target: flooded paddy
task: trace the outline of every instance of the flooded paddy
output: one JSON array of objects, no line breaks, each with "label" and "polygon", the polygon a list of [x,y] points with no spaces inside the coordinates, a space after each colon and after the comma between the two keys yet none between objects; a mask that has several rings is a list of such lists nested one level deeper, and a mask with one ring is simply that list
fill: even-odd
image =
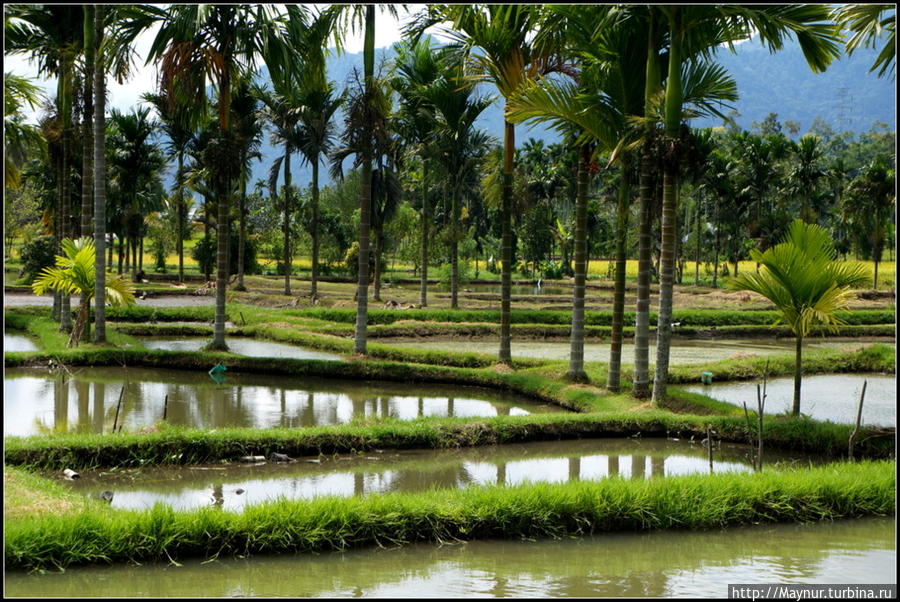
[{"label": "flooded paddy", "polygon": [[[526,285],[511,285],[511,295],[516,296],[561,295],[567,295],[571,298],[573,291],[573,287],[557,286],[538,286],[534,284]],[[458,293],[476,293],[496,295],[501,295],[501,286],[497,284],[470,283],[458,286]],[[420,284],[400,283],[385,288],[384,292],[389,292],[391,288],[410,291],[420,291]],[[451,289],[449,283],[441,283],[428,285],[428,293],[449,293]]]},{"label": "flooded paddy", "polygon": [[23,335],[4,333],[3,350],[11,352],[23,352],[36,351],[39,349],[34,342],[29,338]]},{"label": "flooded paddy", "polygon": [[[726,339],[722,340],[704,340],[674,339],[670,351],[670,364],[700,363],[750,355],[763,356],[795,352],[793,340]],[[496,353],[498,346],[497,338],[462,339],[410,338],[391,337],[377,339],[378,343],[442,351]],[[511,345],[511,354],[516,357],[556,360],[569,360],[571,347],[569,340],[547,341],[532,341],[513,338]],[[859,339],[823,339],[806,342],[806,350],[827,349],[855,349],[875,341],[863,341]],[[599,343],[586,342],[584,346],[584,360],[591,362],[609,362],[611,344],[607,341]],[[627,342],[622,347],[622,359],[624,363],[633,363],[634,345]],[[655,360],[656,345],[650,344],[651,363]],[[895,345],[892,338],[890,344]]]},{"label": "flooded paddy", "polygon": [[[594,481],[616,476],[631,479],[646,479],[695,473],[708,474],[710,470],[706,448],[697,442],[656,438],[638,439],[593,439],[490,446],[449,450],[392,450],[362,454],[298,458],[288,463],[241,464],[192,467],[159,467],[105,471],[82,471],[80,479],[63,481],[73,490],[95,498],[104,490],[114,491],[113,508],[146,509],[161,501],[179,511],[214,505],[238,511],[249,505],[281,498],[306,499],[329,495],[348,497],[390,492],[417,492],[433,488],[454,489],[478,485],[514,485],[530,482],[560,483],[577,480]],[[713,473],[752,471],[750,449],[745,445],[723,443],[714,449]],[[768,451],[765,458],[769,465],[780,463],[808,465],[812,457]],[[62,479],[57,472],[49,478]]]},{"label": "flooded paddy", "polygon": [[[801,413],[818,420],[827,420],[838,423],[855,424],[863,381],[867,381],[866,394],[863,407],[862,423],[867,425],[896,426],[896,376],[876,374],[821,374],[803,376],[801,386]],[[756,386],[762,380],[712,384],[707,386],[697,385],[681,386],[685,390],[703,394],[739,406],[745,401],[750,409],[756,407]],[[765,414],[778,414],[789,412],[792,408],[794,377],[781,377],[767,380]]]},{"label": "flooded paddy", "polygon": [[[237,337],[228,337],[227,342],[229,352],[239,355],[254,357],[267,357],[283,359],[308,359],[341,361],[340,355],[283,343]],[[209,342],[209,338],[197,337],[140,337],[140,342],[149,349],[180,351],[198,351]]]},{"label": "flooded paddy", "polygon": [[178,565],[167,563],[76,568],[45,574],[6,571],[4,593],[11,597],[356,597],[403,598],[442,597],[523,597],[527,598],[588,597],[727,597],[729,583],[831,584],[848,583],[896,583],[895,518],[869,518],[809,524],[777,524],[704,531],[666,531],[643,533],[612,533],[572,539],[527,541],[478,541],[445,545],[425,544],[321,554],[266,556],[210,561],[180,559]]},{"label": "flooded paddy", "polygon": [[[532,401],[515,394],[464,386],[336,380],[319,378],[225,372],[225,382],[218,384],[205,372],[135,368],[96,367],[67,371],[27,368],[9,368],[4,373],[4,435],[24,436],[53,432],[109,433],[116,422],[128,432],[148,427],[162,420],[165,410],[167,423],[196,428],[246,427],[261,428],[333,425],[366,418],[467,417],[491,416],[566,411],[559,407]],[[116,414],[120,394],[122,401],[118,420]]]}]

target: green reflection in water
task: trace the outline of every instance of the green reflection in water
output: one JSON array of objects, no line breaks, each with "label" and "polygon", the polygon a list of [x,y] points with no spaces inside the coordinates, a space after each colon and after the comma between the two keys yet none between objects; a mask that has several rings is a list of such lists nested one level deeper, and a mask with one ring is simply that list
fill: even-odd
[{"label": "green reflection in water", "polygon": [[[554,483],[581,480],[595,481],[610,477],[641,479],[709,472],[707,453],[703,446],[687,441],[659,439],[589,439],[478,447],[449,450],[413,450],[299,459],[293,463],[244,464],[185,467],[155,467],[109,471],[81,471],[81,479],[62,481],[66,486],[87,496],[96,497],[104,490],[114,491],[113,507],[127,509],[145,509],[160,501],[182,511],[216,503],[227,510],[242,511],[246,506],[283,497],[290,499],[307,499],[326,495],[349,496],[388,492],[415,492],[434,488],[462,488],[474,485],[515,485],[529,481]],[[751,471],[750,450],[746,445],[723,444],[715,450],[714,472]],[[769,450],[766,462],[808,465],[811,459]],[[49,478],[61,478],[53,472]]]},{"label": "green reflection in water", "polygon": [[65,573],[30,575],[8,571],[4,588],[7,596],[50,597],[113,596],[200,597],[274,596],[315,597],[616,597],[727,597],[727,583],[896,583],[895,519],[887,517],[800,525],[770,525],[701,532],[670,531],[638,534],[606,534],[583,538],[527,542],[485,541],[439,546],[424,543],[393,549],[372,549],[317,555],[290,555],[209,562],[185,561],[182,566],[155,565],[68,569]]},{"label": "green reflection in water", "polygon": [[[137,430],[161,421],[165,402],[168,396],[167,423],[198,428],[245,427],[261,428],[330,425],[346,423],[356,418],[385,417],[412,419],[417,417],[472,416],[492,416],[565,411],[561,407],[531,401],[511,393],[461,386],[375,382],[272,375],[229,373],[225,383],[216,384],[205,373],[174,370],[99,367],[72,370],[72,374],[42,369],[9,368],[4,375],[4,435],[22,436],[50,432],[109,432],[113,426],[120,392],[124,391],[118,423],[126,430]],[[103,391],[81,385],[87,383],[104,384]]]}]

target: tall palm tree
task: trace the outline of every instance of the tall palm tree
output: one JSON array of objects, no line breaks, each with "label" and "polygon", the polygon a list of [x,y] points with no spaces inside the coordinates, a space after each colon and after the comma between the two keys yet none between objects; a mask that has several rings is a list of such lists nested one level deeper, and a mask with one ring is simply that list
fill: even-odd
[{"label": "tall palm tree", "polygon": [[[68,236],[72,226],[71,208],[69,203],[70,167],[68,159],[70,153],[73,97],[72,96],[75,61],[83,46],[84,14],[80,5],[11,5],[5,9],[5,52],[11,54],[27,53],[38,60],[38,75],[53,75],[57,76],[56,107],[61,125],[61,151],[57,168],[59,175],[57,217],[54,230],[59,245],[62,239]],[[68,332],[72,325],[69,298],[67,294],[62,294],[59,302],[60,329]]]},{"label": "tall palm tree", "polygon": [[392,87],[399,93],[401,106],[396,119],[397,127],[404,138],[418,147],[421,167],[422,206],[420,216],[421,231],[420,252],[420,307],[427,307],[427,286],[429,255],[428,246],[431,230],[429,191],[429,145],[434,139],[432,135],[435,125],[431,109],[423,95],[426,89],[438,78],[440,57],[446,52],[441,48],[433,48],[431,36],[425,36],[415,42],[410,40],[398,42],[395,46],[397,56],[394,63],[396,74],[392,81]]},{"label": "tall palm tree", "polygon": [[95,325],[93,341],[99,343],[106,343],[105,317],[106,263],[105,245],[106,241],[106,187],[105,134],[106,70],[106,59],[101,51],[104,34],[105,6],[97,5],[94,11],[94,34],[93,38],[94,48],[93,88],[94,100],[93,104],[94,114],[92,123],[93,129],[93,177],[94,225],[93,230],[95,249]]},{"label": "tall palm tree", "polygon": [[227,349],[225,341],[225,307],[228,273],[227,254],[228,236],[227,227],[233,176],[241,171],[236,150],[236,137],[231,126],[230,108],[233,75],[253,68],[260,57],[265,62],[274,84],[283,84],[294,62],[294,55],[286,40],[284,21],[272,5],[171,5],[162,15],[160,28],[148,54],[148,61],[161,61],[160,77],[162,86],[180,102],[194,102],[198,98],[205,97],[207,81],[214,80],[218,93],[217,109],[219,130],[213,144],[208,148],[209,164],[216,167],[213,180],[218,203],[218,220],[219,226],[217,254],[216,307],[213,338],[210,348]]},{"label": "tall palm tree", "polygon": [[845,308],[854,295],[851,289],[868,281],[864,266],[858,263],[835,261],[836,255],[830,233],[824,228],[815,224],[808,224],[799,219],[792,223],[783,241],[762,253],[754,249],[750,254],[761,266],[759,273],[745,273],[729,280],[727,287],[733,290],[747,290],[755,292],[769,299],[781,313],[780,321],[787,323],[795,334],[796,342],[794,388],[792,415],[797,416],[800,412],[802,373],[802,342],[817,324],[832,326],[841,323],[835,314],[839,310]]},{"label": "tall palm tree", "polygon": [[246,290],[244,283],[246,232],[246,185],[252,161],[261,159],[262,125],[258,95],[254,89],[250,78],[245,76],[240,79],[234,91],[231,109],[233,114],[235,130],[239,146],[240,164],[240,173],[238,179],[238,215],[239,225],[236,290]]},{"label": "tall palm tree", "polygon": [[261,92],[260,97],[264,105],[263,114],[274,130],[272,142],[284,144],[284,154],[274,160],[269,173],[269,187],[274,199],[278,173],[283,166],[284,182],[282,201],[283,227],[284,295],[291,295],[290,279],[293,255],[291,248],[290,225],[291,214],[294,209],[291,164],[291,156],[299,143],[300,137],[298,126],[300,119],[299,103],[296,99],[293,87],[274,93]]},{"label": "tall palm tree", "polygon": [[82,198],[80,236],[91,236],[93,228],[92,220],[93,214],[93,89],[93,75],[95,55],[95,8],[91,5],[85,5],[83,9],[84,13],[83,33],[84,67],[83,74],[84,90],[82,130],[83,149],[82,180]]},{"label": "tall palm tree", "polygon": [[844,203],[844,210],[856,228],[868,242],[874,265],[873,289],[877,289],[879,264],[881,260],[885,242],[885,233],[893,215],[896,202],[896,189],[895,170],[890,168],[887,160],[882,156],[877,156],[865,170],[850,183]]},{"label": "tall palm tree", "polygon": [[[354,350],[359,354],[366,354],[367,333],[366,328],[367,319],[372,188],[372,122],[364,119],[359,158],[361,170],[360,205],[360,220],[358,262],[357,307]],[[335,5],[327,10],[336,23],[341,22],[342,26],[335,29],[337,42],[339,46],[344,33],[351,28],[355,31],[363,30],[364,36],[363,59],[363,83],[365,104],[375,101],[374,67],[375,5]],[[392,5],[380,5],[396,18],[396,8]]]},{"label": "tall palm tree", "polygon": [[[411,29],[419,33],[429,26],[446,21],[453,22],[449,34],[467,59],[473,79],[493,82],[505,100],[511,98],[523,83],[556,70],[558,57],[550,51],[551,43],[533,45],[533,37],[537,33],[540,21],[540,7],[529,5],[454,5],[430,6],[427,13],[414,23]],[[511,213],[515,142],[515,125],[504,118],[504,153],[501,219],[501,314],[499,362],[511,365],[511,308],[512,240]]]},{"label": "tall palm tree", "polygon": [[680,156],[679,141],[682,125],[684,101],[685,63],[695,56],[707,54],[721,45],[748,38],[754,33],[773,52],[781,48],[785,39],[792,34],[796,36],[809,66],[815,71],[823,71],[839,54],[837,32],[829,17],[827,5],[780,5],[758,6],[717,5],[713,6],[666,5],[651,7],[662,15],[668,25],[668,64],[662,113],[665,130],[664,146],[669,152],[663,168],[663,195],[661,229],[660,278],[656,368],[652,402],[657,406],[665,396],[671,339],[672,307],[676,236],[675,220],[677,205],[678,160]]},{"label": "tall palm tree", "polygon": [[451,199],[451,309],[458,309],[458,249],[460,237],[460,207],[462,188],[464,182],[483,157],[490,138],[486,132],[475,128],[475,121],[495,100],[489,97],[473,97],[474,89],[471,84],[460,80],[453,72],[458,70],[450,65],[450,70],[421,93],[432,108],[435,117],[434,138],[435,154],[448,179]]},{"label": "tall palm tree", "polygon": [[176,171],[173,186],[177,205],[178,223],[176,237],[176,252],[178,256],[178,276],[179,282],[184,282],[184,243],[185,233],[183,227],[186,220],[185,203],[185,160],[193,135],[186,107],[170,99],[164,90],[157,93],[147,93],[142,96],[143,100],[152,104],[159,116],[161,128],[166,135],[166,147],[169,157],[176,158]]}]

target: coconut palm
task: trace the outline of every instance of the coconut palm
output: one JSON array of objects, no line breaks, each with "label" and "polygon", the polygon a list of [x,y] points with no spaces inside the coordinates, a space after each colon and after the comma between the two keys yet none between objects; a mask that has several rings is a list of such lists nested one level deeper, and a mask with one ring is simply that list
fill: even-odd
[{"label": "coconut palm", "polygon": [[[61,244],[64,254],[56,256],[56,266],[44,268],[32,285],[33,294],[40,295],[49,290],[58,290],[70,295],[79,294],[81,298],[79,311],[68,342],[69,346],[77,345],[81,338],[85,328],[89,328],[89,311],[91,300],[94,295],[96,283],[94,264],[95,250],[92,240],[88,237],[83,237],[74,241],[68,238],[64,239]],[[129,283],[124,279],[120,277],[111,279],[104,284],[105,288],[104,293],[108,303],[113,306],[134,304],[134,294]]]},{"label": "coconut palm", "polygon": [[274,85],[283,84],[294,63],[294,53],[286,41],[284,21],[272,5],[172,5],[160,16],[161,26],[148,54],[148,61],[160,61],[160,84],[179,102],[202,106],[196,99],[206,97],[207,80],[213,80],[217,89],[218,132],[207,149],[208,165],[215,166],[215,173],[211,174],[218,203],[218,233],[215,322],[211,349],[225,349],[225,307],[228,272],[227,254],[228,238],[227,228],[233,177],[240,172],[240,154],[236,152],[237,140],[231,124],[231,100],[233,75],[253,69],[258,59],[264,60]]},{"label": "coconut palm", "polygon": [[802,343],[816,325],[834,326],[841,323],[836,314],[838,310],[845,308],[854,295],[850,288],[864,284],[868,279],[864,266],[855,262],[838,262],[830,233],[823,227],[797,219],[791,225],[783,241],[764,252],[752,251],[750,256],[761,265],[759,273],[745,273],[729,280],[726,286],[733,290],[746,290],[756,292],[771,301],[781,313],[780,321],[788,324],[796,337],[794,388],[792,415],[797,416],[800,412],[802,372]]},{"label": "coconut palm", "polygon": [[668,64],[662,114],[665,127],[664,146],[667,150],[668,160],[664,162],[661,232],[659,313],[658,318],[656,371],[654,380],[653,403],[657,406],[665,396],[671,338],[673,284],[676,238],[675,220],[680,151],[679,144],[683,116],[685,63],[694,57],[708,53],[722,45],[749,38],[752,33],[773,52],[781,48],[786,37],[796,36],[809,66],[815,71],[823,71],[839,54],[836,26],[830,21],[828,7],[824,5],[772,5],[766,6],[712,5],[667,5],[650,7],[658,11],[668,25]]}]

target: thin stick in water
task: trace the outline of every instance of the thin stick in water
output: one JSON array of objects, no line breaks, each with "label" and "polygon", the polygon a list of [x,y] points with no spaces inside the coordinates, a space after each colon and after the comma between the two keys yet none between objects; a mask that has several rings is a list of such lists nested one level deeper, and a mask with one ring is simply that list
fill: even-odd
[{"label": "thin stick in water", "polygon": [[112,432],[116,432],[116,430],[119,413],[124,393],[125,386],[123,385],[118,399]]},{"label": "thin stick in water", "polygon": [[862,411],[867,384],[867,380],[864,381],[859,402],[855,426],[849,438],[848,449],[848,453],[849,459],[853,460],[854,439],[858,432],[860,427]]}]

